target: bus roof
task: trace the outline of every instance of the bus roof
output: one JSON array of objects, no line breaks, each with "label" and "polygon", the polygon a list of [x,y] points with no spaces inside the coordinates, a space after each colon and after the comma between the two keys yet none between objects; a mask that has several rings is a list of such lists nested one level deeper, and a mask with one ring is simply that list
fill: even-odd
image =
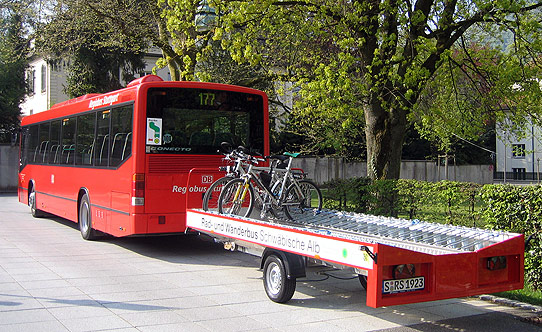
[{"label": "bus roof", "polygon": [[72,114],[80,113],[97,108],[105,107],[108,105],[125,103],[135,100],[137,91],[143,86],[171,87],[212,89],[221,90],[223,89],[232,91],[265,95],[262,91],[244,87],[217,83],[196,82],[188,81],[164,81],[159,76],[153,75],[147,75],[132,81],[124,88],[102,94],[88,94],[55,104],[48,110],[32,115],[27,116],[22,119],[21,124],[23,126],[30,124],[68,116]]}]

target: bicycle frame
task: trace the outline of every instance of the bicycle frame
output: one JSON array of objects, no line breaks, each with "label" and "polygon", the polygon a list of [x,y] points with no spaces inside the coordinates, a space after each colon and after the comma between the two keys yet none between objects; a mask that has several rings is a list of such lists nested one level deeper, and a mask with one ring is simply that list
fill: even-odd
[{"label": "bicycle frame", "polygon": [[[279,181],[272,182],[269,187],[265,186],[260,179],[254,172],[256,168],[253,164],[250,164],[245,174],[240,177],[245,179],[243,186],[239,187],[234,195],[234,200],[240,199],[241,203],[244,200],[249,189],[249,185],[253,182],[253,188],[257,189],[254,193],[255,197],[262,206],[262,216],[266,213],[269,206],[274,206],[281,207],[285,205],[284,201],[285,197],[284,195],[289,184],[295,184],[296,190],[302,194],[301,190],[294,175],[291,170],[293,158],[289,158],[287,169],[273,168],[272,177],[276,178],[278,173],[284,173],[279,177]],[[280,184],[280,189],[277,194],[275,191]],[[291,203],[291,205],[296,205],[300,203]]]}]

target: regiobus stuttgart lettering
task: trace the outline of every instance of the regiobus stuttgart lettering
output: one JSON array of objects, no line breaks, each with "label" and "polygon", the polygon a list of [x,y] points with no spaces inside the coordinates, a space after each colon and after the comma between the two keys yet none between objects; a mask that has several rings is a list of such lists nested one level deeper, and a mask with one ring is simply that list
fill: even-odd
[{"label": "regiobus stuttgart lettering", "polygon": [[106,96],[99,98],[90,100],[88,108],[92,109],[106,105],[110,106],[114,103],[118,101],[120,93],[118,93],[110,96]]},{"label": "regiobus stuttgart lettering", "polygon": [[[189,187],[183,186],[173,185],[172,188],[172,192],[175,193],[187,194],[187,191],[191,193],[205,193],[209,187],[205,186],[200,186],[194,185]],[[213,175],[208,175],[206,174],[201,176],[201,183],[204,184],[212,184],[214,180],[214,179]],[[220,192],[221,188],[220,186],[214,189],[214,191]]]},{"label": "regiobus stuttgart lettering", "polygon": [[[208,187],[206,186],[196,186],[196,185],[188,187],[184,186],[181,186],[173,185],[172,190],[172,192],[177,193],[186,194],[187,190],[191,193],[203,193],[207,191]],[[220,190],[220,188],[217,189]]]}]

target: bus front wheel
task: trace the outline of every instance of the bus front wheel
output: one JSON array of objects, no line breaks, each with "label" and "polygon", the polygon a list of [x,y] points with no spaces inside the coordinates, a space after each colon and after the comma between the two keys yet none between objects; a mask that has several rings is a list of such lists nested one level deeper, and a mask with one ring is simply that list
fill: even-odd
[{"label": "bus front wheel", "polygon": [[36,193],[34,188],[32,185],[32,187],[29,194],[28,200],[28,204],[30,208],[32,216],[36,218],[40,218],[44,216],[44,213],[40,210],[37,208],[36,197]]},{"label": "bus front wheel", "polygon": [[96,239],[96,235],[94,230],[92,227],[92,218],[90,206],[90,202],[87,194],[84,194],[80,200],[79,211],[79,218],[78,222],[80,231],[83,239],[88,240],[92,240]]}]

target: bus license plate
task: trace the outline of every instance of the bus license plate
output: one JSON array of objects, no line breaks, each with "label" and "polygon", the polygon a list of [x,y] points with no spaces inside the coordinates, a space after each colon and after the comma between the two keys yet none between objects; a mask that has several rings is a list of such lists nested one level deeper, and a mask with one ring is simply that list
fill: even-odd
[{"label": "bus license plate", "polygon": [[422,290],[425,288],[425,277],[414,277],[414,278],[387,280],[383,280],[383,285],[382,294],[389,294]]}]

